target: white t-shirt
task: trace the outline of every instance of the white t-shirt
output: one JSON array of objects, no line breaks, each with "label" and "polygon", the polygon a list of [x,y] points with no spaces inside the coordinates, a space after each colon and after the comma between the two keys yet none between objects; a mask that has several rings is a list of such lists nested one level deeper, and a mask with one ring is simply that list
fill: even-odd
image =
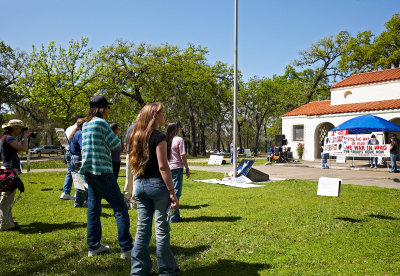
[{"label": "white t-shirt", "polygon": [[[69,142],[70,142],[70,136],[77,126],[76,122],[74,125],[68,127],[65,131],[65,133]],[[66,149],[69,150],[69,147]]]}]

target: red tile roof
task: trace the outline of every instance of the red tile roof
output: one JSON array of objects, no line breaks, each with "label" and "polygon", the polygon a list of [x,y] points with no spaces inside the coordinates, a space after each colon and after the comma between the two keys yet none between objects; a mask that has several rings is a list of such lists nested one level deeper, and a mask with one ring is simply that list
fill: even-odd
[{"label": "red tile roof", "polygon": [[373,83],[393,80],[400,79],[400,68],[393,68],[395,69],[390,69],[386,70],[370,72],[358,74],[353,75],[332,86],[331,88],[335,88],[342,87],[358,85],[363,84]]},{"label": "red tile roof", "polygon": [[323,101],[319,101],[311,102],[289,112],[281,116],[284,117],[291,116],[308,115],[306,116],[329,114],[345,113],[362,112],[370,111],[385,110],[400,109],[400,99],[396,99],[394,100],[390,100],[369,102],[348,104],[338,105],[332,105],[330,100]]}]

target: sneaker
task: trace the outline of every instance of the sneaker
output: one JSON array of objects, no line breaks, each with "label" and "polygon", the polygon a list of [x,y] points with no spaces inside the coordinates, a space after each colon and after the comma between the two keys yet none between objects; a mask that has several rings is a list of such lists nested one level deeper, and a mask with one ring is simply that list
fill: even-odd
[{"label": "sneaker", "polygon": [[373,165],[371,165],[370,168],[373,168]]},{"label": "sneaker", "polygon": [[75,198],[76,197],[72,196],[69,194],[63,192],[60,197],[60,199],[69,200],[74,200]]},{"label": "sneaker", "polygon": [[107,246],[101,245],[100,246],[100,247],[95,250],[89,250],[88,253],[88,257],[92,257],[96,256],[100,254],[105,254],[110,252],[110,247],[106,245]]},{"label": "sneaker", "polygon": [[123,259],[127,259],[131,257],[131,251],[133,250],[128,250],[130,251],[121,252],[120,258]]},{"label": "sneaker", "polygon": [[377,166],[373,167],[376,169],[377,169]]}]

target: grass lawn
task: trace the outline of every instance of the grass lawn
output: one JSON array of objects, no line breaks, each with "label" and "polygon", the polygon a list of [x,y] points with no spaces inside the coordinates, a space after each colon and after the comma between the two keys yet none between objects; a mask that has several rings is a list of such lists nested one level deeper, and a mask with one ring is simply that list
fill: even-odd
[{"label": "grass lawn", "polygon": [[[343,185],[340,198],[323,198],[316,195],[317,182],[292,180],[268,183],[262,188],[246,189],[196,182],[192,180],[219,177],[223,174],[194,171],[190,180],[184,180],[184,188],[181,200],[181,212],[184,222],[171,225],[171,242],[174,253],[183,275],[267,275],[271,274],[304,275],[400,275],[400,190],[348,185]],[[13,208],[13,215],[23,228],[18,232],[0,232],[0,244],[1,256],[0,275],[129,275],[130,260],[120,260],[116,225],[112,210],[104,201],[102,218],[103,234],[102,243],[110,245],[113,253],[93,258],[87,258],[86,231],[86,209],[73,209],[73,202],[58,199],[66,172],[31,173],[29,179],[27,174],[22,176],[26,189]],[[136,210],[130,210],[132,236],[136,228]],[[156,272],[155,249],[155,237],[149,246],[154,263],[153,272]],[[124,171],[118,181],[123,188]]]}]

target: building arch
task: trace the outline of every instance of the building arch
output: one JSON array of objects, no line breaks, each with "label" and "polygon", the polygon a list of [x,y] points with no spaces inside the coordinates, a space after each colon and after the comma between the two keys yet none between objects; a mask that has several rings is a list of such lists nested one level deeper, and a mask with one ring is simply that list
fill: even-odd
[{"label": "building arch", "polygon": [[[393,132],[387,133],[389,135],[386,135],[385,139],[385,143],[390,143],[390,139],[394,133],[395,134],[396,134],[398,139],[399,137],[400,139],[400,133],[398,132]],[[391,122],[397,125],[398,126],[400,126],[400,117],[395,117],[397,118],[393,118],[389,120]]]},{"label": "building arch", "polygon": [[329,131],[335,127],[332,123],[328,122],[322,122],[324,123],[320,123],[315,129],[314,138],[314,159],[322,158],[321,157],[321,146],[323,143],[324,138],[327,136]]}]

